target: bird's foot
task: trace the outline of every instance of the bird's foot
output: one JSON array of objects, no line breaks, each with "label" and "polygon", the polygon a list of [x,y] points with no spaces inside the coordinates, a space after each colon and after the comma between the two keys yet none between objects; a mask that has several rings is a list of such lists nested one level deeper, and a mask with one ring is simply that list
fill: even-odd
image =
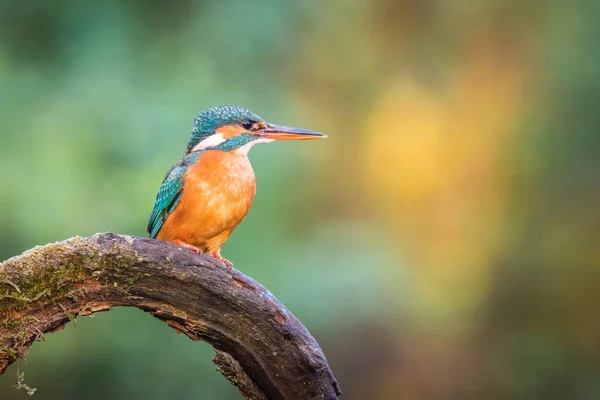
[{"label": "bird's foot", "polygon": [[180,246],[191,250],[197,253],[201,253],[201,250],[197,247],[184,242],[180,240],[176,240],[173,242]]},{"label": "bird's foot", "polygon": [[233,264],[228,260],[222,257],[220,253],[220,249],[218,250],[212,254],[215,258],[221,261],[226,265],[228,269],[232,269]]}]

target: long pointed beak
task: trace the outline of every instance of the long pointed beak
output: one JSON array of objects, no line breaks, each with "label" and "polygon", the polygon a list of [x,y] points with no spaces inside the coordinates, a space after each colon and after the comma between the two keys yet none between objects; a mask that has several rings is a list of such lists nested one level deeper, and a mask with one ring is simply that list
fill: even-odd
[{"label": "long pointed beak", "polygon": [[305,140],[323,138],[328,137],[324,134],[314,131],[297,128],[278,125],[268,124],[265,128],[255,133],[258,135],[265,138],[277,140]]}]

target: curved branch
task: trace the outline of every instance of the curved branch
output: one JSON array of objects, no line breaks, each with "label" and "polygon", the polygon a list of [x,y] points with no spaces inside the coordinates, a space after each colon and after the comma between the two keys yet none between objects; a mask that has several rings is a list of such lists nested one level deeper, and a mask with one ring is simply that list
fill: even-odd
[{"label": "curved branch", "polygon": [[0,264],[0,375],[16,359],[25,357],[27,348],[46,333],[57,331],[75,317],[108,310],[116,306],[131,306],[140,308],[165,321],[170,327],[194,340],[204,340],[213,346],[217,354],[213,360],[225,377],[235,384],[245,397],[251,399],[337,399],[341,392],[325,357],[317,343],[299,321],[268,291],[254,280],[235,270],[227,269],[212,257],[197,254],[170,243],[155,240],[105,233],[86,238],[75,238],[33,249]]}]

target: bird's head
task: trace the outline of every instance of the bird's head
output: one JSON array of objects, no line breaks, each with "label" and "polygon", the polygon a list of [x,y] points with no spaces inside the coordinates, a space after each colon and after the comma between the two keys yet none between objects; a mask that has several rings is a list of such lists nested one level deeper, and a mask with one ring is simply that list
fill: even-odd
[{"label": "bird's head", "polygon": [[312,131],[267,123],[260,116],[240,107],[224,105],[216,107],[203,111],[196,117],[185,154],[195,151],[210,148],[218,150],[229,151],[240,149],[247,152],[254,144],[269,142],[276,140],[301,140],[321,138],[326,138],[324,134]]}]

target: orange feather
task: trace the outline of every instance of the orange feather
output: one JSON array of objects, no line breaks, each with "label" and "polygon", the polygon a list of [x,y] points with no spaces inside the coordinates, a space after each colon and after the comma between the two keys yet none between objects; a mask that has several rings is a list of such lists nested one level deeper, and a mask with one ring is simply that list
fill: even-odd
[{"label": "orange feather", "polygon": [[175,242],[183,242],[196,247],[204,253],[212,254],[219,251],[231,233],[244,218],[250,209],[256,189],[254,172],[246,155],[235,151],[229,152],[210,150],[203,153],[195,164],[191,166],[184,176],[184,187],[181,200],[176,208],[169,216],[158,234],[156,239]]}]

